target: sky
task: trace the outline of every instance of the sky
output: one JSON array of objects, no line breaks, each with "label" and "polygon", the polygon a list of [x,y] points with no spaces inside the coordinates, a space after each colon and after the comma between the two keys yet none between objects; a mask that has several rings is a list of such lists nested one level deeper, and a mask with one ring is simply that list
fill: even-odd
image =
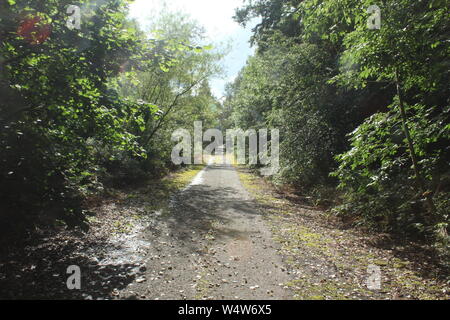
[{"label": "sky", "polygon": [[[214,94],[219,99],[224,96],[224,92],[225,84],[234,80],[240,70],[245,64],[248,57],[254,53],[254,48],[250,47],[249,40],[252,34],[251,30],[256,22],[249,24],[245,29],[232,20],[235,9],[242,6],[244,0],[169,0],[165,2],[167,7],[171,11],[182,11],[189,14],[205,28],[208,37],[213,44],[226,43],[231,43],[231,52],[220,62],[224,67],[225,72],[222,79],[212,79],[211,83],[211,87]],[[135,18],[140,22],[143,27],[147,26],[150,17],[155,16],[155,13],[160,12],[163,7],[164,0],[136,0],[130,7],[130,17]]]}]

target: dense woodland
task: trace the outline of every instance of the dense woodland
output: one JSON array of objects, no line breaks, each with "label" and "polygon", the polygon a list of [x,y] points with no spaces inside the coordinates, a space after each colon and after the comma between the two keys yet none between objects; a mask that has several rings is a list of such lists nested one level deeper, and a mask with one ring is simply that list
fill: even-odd
[{"label": "dense woodland", "polygon": [[[124,187],[176,169],[169,159],[173,145],[171,134],[176,128],[191,128],[195,120],[204,120],[204,127],[255,129],[279,127],[281,134],[281,170],[273,179],[273,183],[291,185],[298,192],[328,206],[330,212],[353,225],[433,243],[443,248],[448,245],[450,176],[449,69],[450,4],[448,0],[380,0],[381,29],[368,30],[368,8],[374,2],[363,0],[264,0],[246,1],[236,12],[235,20],[244,26],[255,18],[260,20],[251,41],[257,49],[234,82],[228,85],[226,101],[219,101],[211,93],[208,80],[221,74],[220,61],[225,52],[209,44],[201,27],[187,16],[168,13],[154,20],[149,33],[127,17],[128,0],[87,1],[83,0],[9,0],[0,2],[0,233],[4,236],[20,238],[38,228],[55,224],[88,227],[83,200],[93,194],[102,194],[112,187]],[[77,5],[83,9],[81,29],[67,27],[68,5]]]},{"label": "dense woodland", "polygon": [[[221,71],[217,62],[222,55],[204,40],[204,30],[187,16],[168,13],[152,21],[151,32],[143,32],[136,22],[127,19],[128,0],[99,1],[9,1],[0,3],[0,27],[1,99],[0,103],[1,139],[0,225],[4,234],[20,236],[37,226],[62,222],[70,227],[82,225],[87,228],[82,202],[89,195],[103,192],[109,187],[121,187],[144,180],[147,176],[162,176],[173,168],[170,157],[172,147],[171,134],[177,127],[191,128],[195,120],[200,119],[213,128],[217,102],[210,92],[208,79]],[[73,4],[79,5],[83,12],[80,29],[67,27],[67,8]]]},{"label": "dense woodland", "polygon": [[255,17],[262,18],[261,23],[255,28],[252,40],[258,49],[234,82],[229,85],[225,112],[233,124],[243,128],[278,127],[282,131],[281,152],[282,170],[276,178],[277,182],[291,184],[304,194],[313,196],[317,202],[332,204],[331,212],[356,225],[363,225],[373,230],[443,242],[448,241],[449,203],[449,146],[449,65],[450,3],[444,0],[424,1],[390,0],[378,2],[381,12],[381,29],[369,30],[367,22],[371,15],[366,11],[374,1],[349,0],[329,1],[312,0],[300,1],[248,1],[245,6],[237,11],[236,20],[244,25]]}]

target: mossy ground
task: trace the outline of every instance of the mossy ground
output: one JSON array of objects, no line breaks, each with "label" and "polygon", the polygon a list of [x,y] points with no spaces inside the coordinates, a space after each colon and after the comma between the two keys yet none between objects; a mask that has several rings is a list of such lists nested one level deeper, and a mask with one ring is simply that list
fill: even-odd
[{"label": "mossy ground", "polygon": [[[118,191],[115,195],[115,211],[118,206],[121,214],[114,217],[110,231],[115,234],[120,233],[128,233],[132,231],[135,224],[140,222],[140,220],[151,217],[156,214],[161,215],[170,213],[169,205],[172,195],[181,190],[190,183],[193,179],[205,166],[192,166],[171,174],[161,179],[149,180],[144,187],[130,191]],[[105,222],[93,216],[90,222],[97,224]]]},{"label": "mossy ground", "polygon": [[[293,289],[297,299],[337,299],[341,300],[348,299],[446,299],[450,298],[450,289],[446,281],[426,272],[427,268],[397,255],[394,248],[385,247],[381,248],[370,244],[370,235],[365,234],[358,230],[351,229],[343,230],[323,211],[293,201],[262,178],[243,167],[239,167],[238,171],[242,183],[258,202],[266,213],[265,217],[271,227],[274,238],[281,246],[280,252],[283,256],[289,270],[295,279],[285,285]],[[381,267],[381,290],[369,290],[367,286],[369,264]]]},{"label": "mossy ground", "polygon": [[160,210],[166,208],[170,199],[171,195],[181,190],[190,183],[193,179],[204,167],[199,165],[197,166],[192,166],[172,174],[160,180],[153,180],[148,182],[148,186],[140,190],[137,195],[147,202],[146,210]]}]

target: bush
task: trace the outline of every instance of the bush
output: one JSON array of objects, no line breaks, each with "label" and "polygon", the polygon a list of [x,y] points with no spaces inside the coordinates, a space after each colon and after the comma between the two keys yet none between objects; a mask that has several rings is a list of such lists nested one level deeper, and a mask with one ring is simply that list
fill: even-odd
[{"label": "bush", "polygon": [[449,111],[417,105],[408,108],[409,126],[417,154],[420,158],[421,172],[425,181],[427,193],[431,192],[438,211],[435,216],[431,216],[425,202],[425,196],[417,185],[402,127],[399,113],[391,106],[389,112],[375,114],[367,120],[351,134],[351,150],[336,157],[341,166],[331,174],[340,180],[339,188],[345,192],[342,205],[334,209],[336,213],[349,217],[354,217],[359,222],[378,230],[407,234],[432,235],[438,226],[449,228],[449,208],[448,194],[450,187],[450,170],[448,161],[450,153],[449,140],[450,136]]},{"label": "bush", "polygon": [[[76,187],[71,175],[76,168],[75,162],[67,162],[64,155],[66,153],[63,145],[56,144],[49,136],[41,126],[30,126],[25,122],[19,121],[6,126],[0,134],[0,148],[2,155],[0,166],[0,232],[4,238],[13,235],[17,237],[23,236],[26,231],[31,230],[33,226],[44,224],[50,225],[57,220],[65,221],[68,226],[84,225],[84,217],[81,207],[81,196],[80,189]],[[83,158],[77,160],[83,163]]]}]

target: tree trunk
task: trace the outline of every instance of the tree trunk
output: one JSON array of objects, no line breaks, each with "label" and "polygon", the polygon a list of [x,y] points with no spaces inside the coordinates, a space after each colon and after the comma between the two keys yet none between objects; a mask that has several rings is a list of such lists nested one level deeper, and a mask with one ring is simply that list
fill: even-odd
[{"label": "tree trunk", "polygon": [[[399,101],[399,107],[401,115],[403,128],[404,133],[407,140],[410,156],[412,161],[417,183],[422,196],[425,196],[430,215],[429,216],[435,224],[439,222],[436,213],[437,211],[433,199],[433,193],[427,190],[424,178],[421,174],[421,170],[415,150],[413,141],[411,137],[407,121],[407,115],[405,109],[399,77],[399,72],[397,67],[396,72],[396,83],[397,93]],[[445,228],[440,228],[438,232],[440,236],[446,237],[447,235]]]}]

